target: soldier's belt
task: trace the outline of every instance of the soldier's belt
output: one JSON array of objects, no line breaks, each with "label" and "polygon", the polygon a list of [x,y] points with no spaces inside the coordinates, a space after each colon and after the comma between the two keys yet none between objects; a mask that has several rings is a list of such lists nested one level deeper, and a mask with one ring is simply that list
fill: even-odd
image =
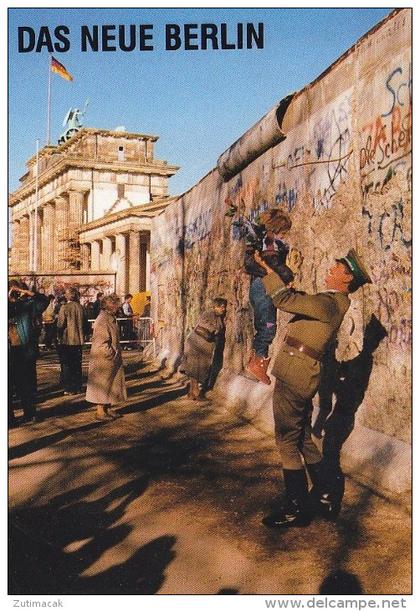
[{"label": "soldier's belt", "polygon": [[323,355],[319,352],[312,348],[303,344],[298,340],[290,336],[286,336],[283,342],[292,347],[316,360],[321,361]]}]

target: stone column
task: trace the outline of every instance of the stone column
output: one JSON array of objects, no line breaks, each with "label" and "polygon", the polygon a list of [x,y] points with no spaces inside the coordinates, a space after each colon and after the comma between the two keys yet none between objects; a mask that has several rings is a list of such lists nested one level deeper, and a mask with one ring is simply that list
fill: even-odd
[{"label": "stone column", "polygon": [[53,271],[55,261],[54,257],[55,243],[55,207],[52,203],[48,203],[43,208],[43,234],[42,241],[41,264],[41,271]]},{"label": "stone column", "polygon": [[35,211],[30,211],[29,214],[29,268],[31,271],[35,271],[34,258],[34,229]]},{"label": "stone column", "polygon": [[98,241],[93,241],[91,244],[91,270],[95,271],[99,271],[100,269],[100,245]]},{"label": "stone column", "polygon": [[69,229],[68,225],[69,221],[69,201],[64,197],[59,196],[55,201],[56,205],[56,224],[54,258],[54,269],[58,271],[68,268],[68,263],[66,259],[68,255],[68,241]]},{"label": "stone column", "polygon": [[34,233],[36,232],[37,239],[36,240],[36,253],[34,247],[34,261],[35,271],[40,271],[41,267],[41,259],[44,246],[43,245],[42,234],[43,214],[42,209],[38,209],[34,218]]},{"label": "stone column", "polygon": [[69,191],[69,222],[68,226],[69,230],[69,266],[75,269],[80,269],[80,247],[78,238],[79,232],[83,224],[84,195],[84,191],[76,188]]},{"label": "stone column", "polygon": [[10,242],[11,242],[11,246],[10,271],[17,271],[19,263],[19,243],[20,237],[19,233],[20,229],[20,223],[18,220],[14,220],[12,224],[12,234]]},{"label": "stone column", "polygon": [[110,260],[112,253],[112,240],[108,237],[104,237],[102,240],[102,251],[101,270],[108,271],[110,270]]},{"label": "stone column", "polygon": [[145,283],[146,284],[145,289],[146,291],[150,291],[150,239],[149,239],[146,246],[146,263],[145,268],[146,266]]},{"label": "stone column", "polygon": [[29,215],[24,215],[21,220],[20,231],[20,238],[21,236],[20,245],[20,258],[19,271],[24,272],[29,271]]},{"label": "stone column", "polygon": [[126,293],[127,289],[127,267],[126,238],[125,234],[116,234],[116,253],[118,262],[118,266],[116,280],[116,292],[122,299]]},{"label": "stone column", "polygon": [[79,230],[83,222],[84,193],[84,191],[80,190],[69,190],[69,225],[72,230]]},{"label": "stone column", "polygon": [[90,256],[90,244],[86,243],[82,243],[84,244],[81,244],[81,269],[84,271],[88,271],[90,268],[89,264]]},{"label": "stone column", "polygon": [[131,231],[129,235],[129,291],[132,295],[140,290],[140,268],[141,264],[140,257],[140,233],[137,231]]},{"label": "stone column", "polygon": [[144,235],[141,242],[140,247],[140,266],[139,289],[141,291],[146,291],[146,243],[142,240],[144,240]]}]

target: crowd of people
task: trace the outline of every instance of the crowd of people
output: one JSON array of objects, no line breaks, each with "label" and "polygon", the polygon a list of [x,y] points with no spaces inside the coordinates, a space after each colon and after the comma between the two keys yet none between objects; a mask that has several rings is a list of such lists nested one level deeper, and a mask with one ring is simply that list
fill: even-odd
[{"label": "crowd of people", "polygon": [[[277,309],[293,315],[287,324],[286,335],[276,355],[271,373],[274,378],[273,409],[276,440],[281,456],[286,496],[283,508],[265,517],[262,523],[271,528],[305,526],[318,514],[330,519],[338,514],[344,489],[339,463],[333,477],[312,437],[311,419],[313,398],[320,388],[324,357],[334,348],[338,331],[350,304],[349,295],[372,280],[359,255],[352,249],[329,269],[325,279],[326,291],[313,295],[295,289],[289,246],[283,241],[291,226],[291,221],[284,211],[276,209],[264,213],[258,223],[238,223],[246,241],[244,268],[250,276],[250,303],[252,307],[255,331],[251,355],[244,371],[261,383],[272,384],[267,372],[269,348],[277,332]],[[95,302],[82,307],[77,289],[69,288],[64,295],[55,299],[30,290],[19,281],[11,281],[9,288],[9,388],[19,396],[24,413],[23,420],[36,420],[36,364],[41,314],[43,322],[46,350],[56,345],[61,367],[61,382],[65,396],[82,393],[82,347],[87,338],[91,339],[86,400],[96,406],[96,418],[103,421],[112,420],[119,415],[111,408],[127,398],[121,349],[120,336],[129,347],[134,339],[132,295],[127,293],[122,304],[118,296],[98,294]],[[186,338],[180,369],[189,379],[188,397],[195,401],[204,400],[222,366],[225,337],[225,318],[228,302],[222,297],[215,297],[211,309],[203,312]],[[11,399],[9,405],[9,425],[16,423]],[[94,319],[93,332],[87,324],[88,319]],[[123,317],[123,325],[117,325],[117,317]]]},{"label": "crowd of people", "polygon": [[[12,279],[9,283],[8,299],[9,395],[8,421],[10,427],[26,422],[37,422],[42,416],[36,408],[37,396],[37,380],[36,363],[41,346],[45,351],[56,350],[60,365],[59,382],[63,390],[63,396],[82,394],[82,350],[85,343],[91,344],[86,400],[96,405],[96,417],[100,420],[108,420],[117,416],[109,407],[122,401],[126,396],[120,341],[125,342],[124,346],[137,347],[137,336],[135,331],[136,317],[131,306],[132,295],[126,295],[123,304],[116,294],[106,295],[98,291],[95,301],[81,305],[79,292],[74,286],[57,296],[44,294],[30,289],[23,281]],[[15,416],[15,408],[20,404],[24,416],[19,419]],[[150,297],[143,313],[150,315]]]}]

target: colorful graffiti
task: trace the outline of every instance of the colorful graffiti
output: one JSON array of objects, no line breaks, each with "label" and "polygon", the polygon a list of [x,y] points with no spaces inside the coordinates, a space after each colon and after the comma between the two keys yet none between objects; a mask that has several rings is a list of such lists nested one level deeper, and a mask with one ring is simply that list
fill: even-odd
[{"label": "colorful graffiti", "polygon": [[298,198],[298,188],[296,183],[294,187],[287,187],[285,182],[283,180],[279,185],[279,190],[275,198],[275,201],[277,205],[283,204],[290,213],[293,210],[297,202]]},{"label": "colorful graffiti", "polygon": [[403,67],[399,66],[395,68],[386,76],[383,87],[385,112],[379,113],[362,127],[360,136],[363,144],[360,149],[359,160],[361,174],[363,179],[376,170],[386,170],[391,166],[398,164],[400,169],[405,167],[406,162],[410,165],[410,160],[404,160],[411,154],[412,98],[412,88],[411,63]]}]

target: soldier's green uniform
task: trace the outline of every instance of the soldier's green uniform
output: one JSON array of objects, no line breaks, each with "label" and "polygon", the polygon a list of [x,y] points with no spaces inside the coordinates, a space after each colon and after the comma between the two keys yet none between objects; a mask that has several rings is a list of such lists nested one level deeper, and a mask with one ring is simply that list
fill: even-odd
[{"label": "soldier's green uniform", "polygon": [[311,295],[288,288],[277,274],[271,272],[263,280],[267,292],[271,297],[275,306],[283,311],[295,314],[288,324],[286,338],[275,359],[272,372],[276,379],[273,400],[276,439],[281,453],[283,468],[292,470],[302,468],[301,453],[307,464],[319,463],[321,456],[311,438],[310,431],[311,400],[318,390],[320,380],[321,358],[327,347],[335,337],[350,303],[347,294],[333,291]]},{"label": "soldier's green uniform", "polygon": [[[341,502],[333,492],[334,482],[329,482],[323,473],[321,456],[311,437],[310,421],[312,409],[312,399],[319,387],[321,374],[321,361],[324,354],[334,342],[344,316],[350,305],[348,294],[372,280],[358,255],[352,248],[346,257],[336,260],[336,264],[329,272],[329,288],[341,288],[311,295],[288,288],[276,273],[270,272],[262,279],[267,292],[276,307],[294,315],[287,325],[287,334],[275,360],[272,372],[276,379],[273,400],[276,439],[281,453],[287,504],[282,512],[266,516],[262,521],[267,527],[305,526],[309,523],[315,512],[329,519],[337,516]],[[308,499],[308,485],[302,457],[312,481],[311,497]]]}]

